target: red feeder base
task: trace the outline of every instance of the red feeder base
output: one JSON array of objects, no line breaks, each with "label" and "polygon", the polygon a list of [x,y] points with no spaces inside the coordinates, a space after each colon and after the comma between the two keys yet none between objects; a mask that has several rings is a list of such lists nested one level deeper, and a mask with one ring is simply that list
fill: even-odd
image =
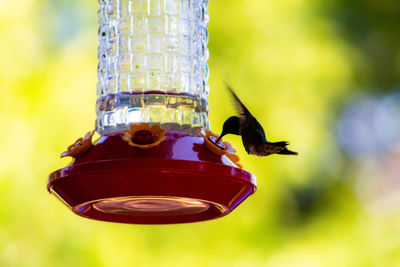
[{"label": "red feeder base", "polygon": [[208,151],[204,145],[202,137],[177,132],[167,131],[165,140],[157,146],[148,150],[141,149],[129,146],[119,135],[101,137],[91,149],[75,160],[73,164],[50,174],[48,181],[48,190],[57,196],[71,208],[74,213],[87,218],[114,222],[144,224],[163,224],[193,222],[217,218],[228,214],[245,199],[256,190],[256,183],[255,178],[251,173],[236,167],[231,163]]}]

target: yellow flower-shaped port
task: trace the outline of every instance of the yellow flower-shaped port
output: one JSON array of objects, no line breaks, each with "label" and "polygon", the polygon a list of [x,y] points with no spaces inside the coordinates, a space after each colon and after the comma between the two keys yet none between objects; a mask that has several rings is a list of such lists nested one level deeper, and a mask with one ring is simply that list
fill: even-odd
[{"label": "yellow flower-shaped port", "polygon": [[129,130],[123,131],[122,139],[127,142],[131,146],[143,149],[149,149],[158,145],[166,139],[165,134],[166,130],[162,128],[159,124],[155,124],[151,126],[147,123],[140,123],[136,124],[132,124]]},{"label": "yellow flower-shaped port", "polygon": [[236,155],[236,151],[229,142],[226,142],[218,141],[218,143],[215,143],[219,136],[219,135],[216,134],[209,130],[201,129],[200,134],[203,136],[204,140],[204,144],[208,150],[218,156],[225,157],[226,157],[232,162],[240,168],[242,168],[242,166],[238,163],[240,159],[239,156]]},{"label": "yellow flower-shaped port", "polygon": [[89,131],[82,139],[82,137],[76,140],[75,143],[69,146],[66,151],[61,154],[61,158],[63,157],[70,156],[74,158],[78,157],[88,150],[92,145],[92,138],[94,134],[95,131]]}]

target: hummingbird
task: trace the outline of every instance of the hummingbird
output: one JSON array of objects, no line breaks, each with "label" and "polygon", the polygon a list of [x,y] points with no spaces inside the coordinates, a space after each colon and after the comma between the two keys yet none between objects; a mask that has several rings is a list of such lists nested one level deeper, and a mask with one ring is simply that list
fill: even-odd
[{"label": "hummingbird", "polygon": [[223,123],[223,129],[221,134],[215,143],[217,143],[221,138],[227,134],[241,135],[243,144],[248,154],[259,156],[267,156],[273,154],[296,155],[299,153],[287,149],[288,141],[272,142],[267,141],[263,127],[261,125],[240,100],[234,92],[231,87],[227,85],[227,87],[233,97],[236,108],[240,116],[231,116]]}]

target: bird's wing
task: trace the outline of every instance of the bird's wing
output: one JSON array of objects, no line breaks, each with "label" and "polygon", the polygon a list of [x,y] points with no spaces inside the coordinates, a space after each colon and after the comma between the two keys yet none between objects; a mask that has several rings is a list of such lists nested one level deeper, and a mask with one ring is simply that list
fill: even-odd
[{"label": "bird's wing", "polygon": [[244,128],[251,129],[252,129],[251,133],[256,140],[260,140],[267,141],[265,133],[263,128],[259,122],[257,120],[240,100],[231,87],[227,84],[226,86],[232,95],[234,99],[235,106],[241,118]]},{"label": "bird's wing", "polygon": [[249,111],[245,106],[240,100],[234,92],[232,88],[227,84],[228,85],[226,85],[228,89],[234,98],[234,100],[235,106],[237,110],[241,117],[242,116],[248,117],[250,115],[252,117],[253,117]]},{"label": "bird's wing", "polygon": [[254,132],[254,134],[258,139],[256,140],[262,140],[262,142],[266,142],[267,141],[264,129],[263,128],[259,122],[254,118],[253,124],[254,124],[253,128]]}]

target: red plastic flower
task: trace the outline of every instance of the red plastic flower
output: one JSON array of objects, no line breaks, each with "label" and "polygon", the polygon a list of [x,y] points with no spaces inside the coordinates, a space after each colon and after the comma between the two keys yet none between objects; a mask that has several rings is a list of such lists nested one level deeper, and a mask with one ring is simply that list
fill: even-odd
[{"label": "red plastic flower", "polygon": [[243,167],[238,163],[240,159],[239,156],[236,155],[236,151],[229,142],[226,142],[218,141],[218,143],[215,143],[219,136],[211,131],[207,130],[201,129],[200,134],[203,136],[204,140],[204,144],[208,150],[216,155],[221,157],[224,159],[225,157],[234,164],[241,168]]},{"label": "red plastic flower", "polygon": [[159,124],[155,124],[151,126],[147,123],[140,123],[138,124],[132,124],[129,130],[123,131],[122,139],[127,142],[130,146],[137,147],[143,149],[149,149],[158,145],[167,138],[165,137],[166,129],[161,128]]},{"label": "red plastic flower", "polygon": [[61,158],[63,157],[70,156],[74,158],[78,157],[88,150],[92,145],[92,138],[94,134],[95,131],[89,131],[82,139],[82,137],[76,140],[75,143],[69,146],[66,151],[61,154]]}]

